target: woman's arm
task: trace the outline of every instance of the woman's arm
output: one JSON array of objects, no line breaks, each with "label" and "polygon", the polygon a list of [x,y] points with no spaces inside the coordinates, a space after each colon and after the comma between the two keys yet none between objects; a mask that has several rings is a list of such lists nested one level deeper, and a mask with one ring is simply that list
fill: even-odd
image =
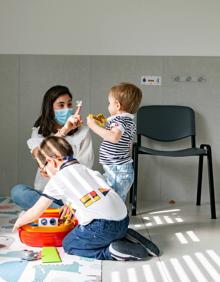
[{"label": "woman's arm", "polygon": [[92,140],[89,130],[88,131],[85,137],[81,142],[80,145],[80,149],[77,154],[76,157],[79,162],[80,163],[84,165],[89,168],[92,168],[94,161],[94,153],[93,149]]},{"label": "woman's arm", "polygon": [[38,149],[38,148],[43,140],[44,139],[42,135],[38,133],[39,128],[33,127],[32,129],[32,133],[31,138],[27,140],[27,144],[33,156],[35,156]]},{"label": "woman's arm", "polygon": [[19,227],[34,221],[34,220],[38,219],[45,210],[46,209],[50,206],[53,201],[50,199],[43,196],[41,196],[34,206],[25,212],[22,216],[18,218],[14,225],[13,230],[18,229]]},{"label": "woman's arm", "polygon": [[66,140],[69,142],[73,149],[74,155],[80,163],[88,167],[88,168],[92,168],[94,160],[94,155],[92,141],[91,135],[88,128],[89,127],[81,126],[77,132],[70,136],[66,136]]}]

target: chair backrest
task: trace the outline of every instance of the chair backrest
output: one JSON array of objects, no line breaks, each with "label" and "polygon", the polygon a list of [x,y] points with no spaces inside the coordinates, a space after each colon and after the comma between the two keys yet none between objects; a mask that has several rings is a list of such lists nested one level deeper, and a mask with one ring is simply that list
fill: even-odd
[{"label": "chair backrest", "polygon": [[195,147],[195,114],[192,108],[184,106],[168,105],[154,105],[150,106],[144,106],[139,109],[137,115],[137,134],[142,135],[151,139],[164,142],[175,141],[183,138],[190,137],[192,138],[192,146]]}]

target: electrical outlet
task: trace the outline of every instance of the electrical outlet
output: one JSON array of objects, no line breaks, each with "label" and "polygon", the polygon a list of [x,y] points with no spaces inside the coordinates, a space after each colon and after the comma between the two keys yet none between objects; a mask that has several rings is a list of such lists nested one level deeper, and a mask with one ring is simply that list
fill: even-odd
[{"label": "electrical outlet", "polygon": [[161,76],[145,75],[141,77],[141,85],[148,85],[157,86],[161,85],[162,79],[161,81]]}]

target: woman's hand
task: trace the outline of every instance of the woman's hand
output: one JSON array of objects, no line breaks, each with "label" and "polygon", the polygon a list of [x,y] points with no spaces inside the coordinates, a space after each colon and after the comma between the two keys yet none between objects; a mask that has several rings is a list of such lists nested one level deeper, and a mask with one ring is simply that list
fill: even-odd
[{"label": "woman's hand", "polygon": [[40,170],[40,174],[42,177],[46,177],[49,178],[49,176],[45,170],[41,169]]},{"label": "woman's hand", "polygon": [[41,149],[38,147],[37,147],[32,150],[32,155],[35,159],[37,155],[39,150]]},{"label": "woman's hand", "polygon": [[66,122],[64,126],[64,128],[66,132],[65,134],[68,134],[68,132],[78,127],[83,123],[80,115],[79,114],[75,114],[71,116],[70,116]]}]

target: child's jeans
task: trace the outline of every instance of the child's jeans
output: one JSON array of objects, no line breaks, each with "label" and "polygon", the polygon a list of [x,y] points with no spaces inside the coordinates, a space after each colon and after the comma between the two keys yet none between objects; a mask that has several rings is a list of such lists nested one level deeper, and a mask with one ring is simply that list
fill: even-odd
[{"label": "child's jeans", "polygon": [[128,215],[126,218],[120,221],[107,220],[101,219],[94,220],[90,223],[86,225],[79,225],[75,228],[69,233],[67,235],[62,242],[65,252],[71,255],[76,255],[85,257],[94,258],[101,260],[113,260],[109,251],[109,246],[113,241],[124,238],[127,232],[129,221]]},{"label": "child's jeans", "polygon": [[113,188],[119,195],[125,203],[126,197],[133,183],[134,179],[134,171],[132,163],[125,163],[127,164],[117,165],[103,165],[104,171],[105,171],[104,176],[109,186]]}]

